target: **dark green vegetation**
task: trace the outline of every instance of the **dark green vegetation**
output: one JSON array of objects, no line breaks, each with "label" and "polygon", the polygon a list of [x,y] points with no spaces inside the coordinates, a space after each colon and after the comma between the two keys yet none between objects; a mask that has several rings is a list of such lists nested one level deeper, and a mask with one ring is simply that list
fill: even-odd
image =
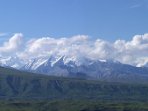
[{"label": "dark green vegetation", "polygon": [[148,103],[142,103],[136,102],[132,103],[128,102],[129,103],[125,102],[120,103],[116,102],[105,102],[101,101],[87,100],[55,100],[53,101],[1,101],[0,104],[0,111],[148,111]]},{"label": "dark green vegetation", "polygon": [[0,111],[39,111],[94,111],[148,111],[148,84],[136,84],[118,83],[98,81],[89,80],[75,79],[71,78],[55,77],[42,75],[29,73],[16,70],[12,69],[4,68],[0,67]]}]

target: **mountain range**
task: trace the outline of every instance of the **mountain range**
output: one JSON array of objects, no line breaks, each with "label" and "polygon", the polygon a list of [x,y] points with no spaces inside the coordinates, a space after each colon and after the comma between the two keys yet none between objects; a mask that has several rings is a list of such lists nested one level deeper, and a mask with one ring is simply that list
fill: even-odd
[{"label": "mountain range", "polygon": [[109,60],[93,60],[89,58],[80,58],[72,57],[74,58],[69,58],[65,56],[56,57],[50,56],[52,57],[42,57],[31,59],[27,61],[20,60],[19,58],[15,57],[4,58],[0,58],[0,65],[5,67],[9,67],[30,72],[39,73],[47,75],[60,76],[69,77],[73,77],[86,79],[90,79],[94,80],[95,79],[105,81],[127,82],[147,82],[148,80],[148,67],[137,67],[125,64],[123,64],[117,61]]},{"label": "mountain range", "polygon": [[[5,67],[0,67],[0,111],[21,111],[19,110],[28,111],[83,111],[143,111],[147,111],[148,109],[147,105],[148,101],[148,85],[147,68],[141,67],[140,68],[120,63],[116,61],[106,60],[100,60],[96,61],[85,58],[83,62],[77,61],[70,61],[72,60],[66,62],[66,58],[64,56],[54,60],[54,58],[42,58],[34,59],[28,62],[28,64],[21,66],[23,62],[18,59],[14,58],[5,59],[5,64],[1,64]],[[20,66],[15,61],[15,60],[19,60]],[[7,66],[8,63],[13,66]],[[41,72],[43,74],[38,74],[37,72]],[[15,65],[12,64],[14,59]],[[8,60],[12,60],[12,62],[8,62]],[[65,76],[63,77],[55,77],[57,76]],[[49,76],[53,74],[55,76]]]},{"label": "mountain range", "polygon": [[76,99],[80,100],[84,99],[91,100],[95,100],[124,101],[148,101],[148,84],[137,84],[113,82],[106,82],[95,80],[89,80],[74,78],[61,77],[49,76],[41,74],[36,74],[28,72],[16,70],[17,69],[12,69],[8,68],[0,67],[0,98],[1,100],[6,99],[11,99],[18,100],[16,99],[23,100],[45,100],[45,99],[49,100],[53,100],[60,99],[60,100],[67,99]]}]

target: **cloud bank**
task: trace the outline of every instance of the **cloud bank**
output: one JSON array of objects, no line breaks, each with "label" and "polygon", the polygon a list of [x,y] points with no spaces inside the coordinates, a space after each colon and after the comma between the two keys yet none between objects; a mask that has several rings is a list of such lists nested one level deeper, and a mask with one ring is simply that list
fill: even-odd
[{"label": "cloud bank", "polygon": [[113,42],[105,41],[100,39],[92,40],[89,36],[83,35],[79,35],[68,38],[60,38],[44,37],[36,39],[31,39],[27,41],[23,41],[23,34],[19,33],[16,33],[7,41],[0,46],[0,56],[3,57],[11,57],[9,56],[17,57],[20,59],[24,60],[28,60],[33,58],[44,57],[48,57],[53,56],[57,57],[61,56],[65,56],[69,58],[77,58],[77,59],[85,57],[96,60],[103,59],[110,59],[118,61],[122,63],[128,64],[140,67],[145,65],[148,64],[148,34],[140,35],[135,35],[130,41],[122,40],[117,40]]}]

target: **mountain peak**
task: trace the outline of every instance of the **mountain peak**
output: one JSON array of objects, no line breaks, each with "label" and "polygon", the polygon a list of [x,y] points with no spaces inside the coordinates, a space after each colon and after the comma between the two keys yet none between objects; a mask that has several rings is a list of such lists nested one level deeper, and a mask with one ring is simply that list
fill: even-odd
[{"label": "mountain peak", "polygon": [[[111,60],[102,60],[104,59],[96,60],[92,60],[91,58],[77,57],[60,56],[58,57],[51,56],[49,57],[42,57],[34,58],[28,61],[29,62],[24,62],[25,65],[19,69],[35,72],[50,75],[60,76],[73,77],[81,77],[89,79],[109,79],[113,80],[118,78],[131,78],[146,77],[148,73],[148,68],[142,68],[136,67],[129,65],[123,64],[117,61]],[[7,66],[14,67],[20,67],[19,63],[21,60],[19,62],[19,59],[9,57],[11,58],[5,59],[1,59],[0,62],[3,62],[4,65],[4,62]]]}]

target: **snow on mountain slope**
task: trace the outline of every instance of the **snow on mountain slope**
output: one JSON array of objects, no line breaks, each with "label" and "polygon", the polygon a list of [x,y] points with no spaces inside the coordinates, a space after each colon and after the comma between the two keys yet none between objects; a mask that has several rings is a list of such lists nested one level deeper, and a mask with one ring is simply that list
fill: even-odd
[{"label": "snow on mountain slope", "polygon": [[8,57],[6,58],[0,57],[0,66],[9,67],[10,67],[18,69],[22,67],[24,63],[23,62],[23,61],[16,57]]},{"label": "snow on mountain slope", "polygon": [[80,59],[73,58],[69,58],[65,56],[63,56],[56,58],[52,57],[44,59],[38,59],[31,62],[22,69],[27,70],[35,72],[49,75],[62,76],[75,77],[79,77],[93,79],[106,79],[124,78],[126,79],[131,78],[136,78],[140,76],[143,77],[148,77],[148,68],[136,67],[129,65],[123,64],[117,61],[107,60],[92,60],[88,58],[78,58]]},{"label": "snow on mountain slope", "polygon": [[148,80],[148,68],[146,67],[136,67],[129,65],[123,64],[117,61],[111,60],[93,60],[89,58],[79,57],[72,57],[62,56],[56,57],[50,56],[52,57],[40,57],[36,58],[26,61],[22,61],[17,58],[10,57],[8,58],[0,58],[0,64],[3,66],[7,66],[15,68],[22,70],[31,71],[31,72],[40,73],[44,74],[57,76],[74,77],[90,79],[96,79],[117,81],[118,80],[136,80],[139,78],[145,79],[147,78]]}]

